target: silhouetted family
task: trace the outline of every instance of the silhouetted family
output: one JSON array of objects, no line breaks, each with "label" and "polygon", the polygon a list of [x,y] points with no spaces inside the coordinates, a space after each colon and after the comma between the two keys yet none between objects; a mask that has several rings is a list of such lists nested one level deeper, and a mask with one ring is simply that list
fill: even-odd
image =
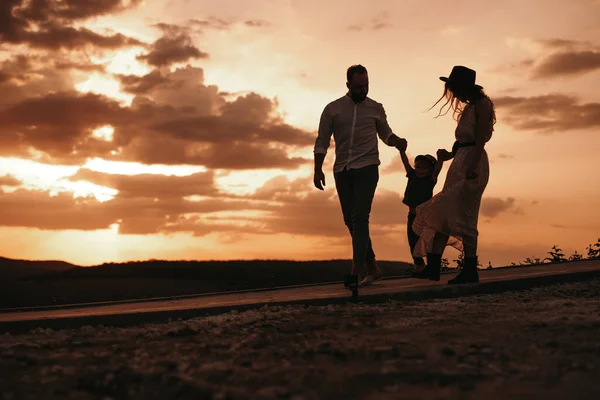
[{"label": "silhouetted family", "polygon": [[[456,120],[455,141],[450,151],[443,149],[437,150],[437,158],[429,154],[416,156],[412,166],[406,155],[408,141],[395,135],[389,125],[383,105],[368,97],[369,82],[366,68],[359,64],[348,68],[346,75],[348,93],[326,105],[322,113],[314,149],[314,185],[322,191],[325,184],[323,163],[333,134],[335,146],[334,178],[345,224],[350,232],[353,250],[351,275],[364,287],[384,277],[378,266],[369,233],[369,217],[379,177],[379,161],[378,138],[387,145],[398,149],[408,179],[403,201],[409,208],[407,226],[408,242],[415,266],[412,277],[439,281],[443,251],[449,244],[464,253],[463,269],[449,284],[474,283],[479,281],[477,266],[478,215],[482,196],[489,179],[489,161],[484,146],[490,140],[496,120],[493,103],[476,82],[476,71],[463,66],[455,66],[448,77],[439,77],[444,83],[444,94],[430,109],[446,99],[437,116],[444,115],[451,109]],[[442,190],[434,196],[433,191],[444,162],[452,160]]]}]

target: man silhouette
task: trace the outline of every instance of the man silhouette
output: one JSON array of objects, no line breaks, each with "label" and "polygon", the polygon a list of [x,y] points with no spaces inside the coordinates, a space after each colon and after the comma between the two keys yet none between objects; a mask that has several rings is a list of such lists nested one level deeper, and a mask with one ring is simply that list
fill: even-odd
[{"label": "man silhouette", "polygon": [[314,148],[314,186],[320,190],[324,190],[325,178],[322,167],[333,133],[335,147],[334,178],[345,224],[348,228],[352,238],[353,258],[352,275],[365,274],[364,265],[366,264],[366,276],[360,283],[362,287],[382,278],[383,274],[377,265],[369,233],[369,217],[373,200],[379,177],[379,156],[377,135],[387,146],[406,149],[407,141],[395,135],[389,126],[383,105],[367,97],[369,86],[367,70],[363,65],[353,65],[347,69],[347,84],[348,92],[342,97],[328,104],[322,112]]}]

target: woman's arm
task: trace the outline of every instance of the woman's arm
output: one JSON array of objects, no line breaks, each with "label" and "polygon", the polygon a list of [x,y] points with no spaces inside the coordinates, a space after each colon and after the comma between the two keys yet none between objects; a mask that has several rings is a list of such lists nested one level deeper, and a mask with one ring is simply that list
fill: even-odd
[{"label": "woman's arm", "polygon": [[444,149],[438,149],[437,154],[436,152],[437,158],[437,162],[434,168],[432,175],[434,182],[437,183],[437,179],[443,167],[443,163],[446,161],[450,160],[454,157],[452,153]]},{"label": "woman's arm", "polygon": [[485,139],[489,129],[489,123],[491,115],[491,105],[488,100],[478,102],[477,107],[475,134],[475,149],[471,163],[467,171],[467,179],[474,179],[476,176],[476,171],[482,156],[485,144]]},{"label": "woman's arm", "polygon": [[432,175],[434,182],[438,183],[437,182],[437,179],[442,169],[444,161],[438,159],[438,160],[434,168]]}]

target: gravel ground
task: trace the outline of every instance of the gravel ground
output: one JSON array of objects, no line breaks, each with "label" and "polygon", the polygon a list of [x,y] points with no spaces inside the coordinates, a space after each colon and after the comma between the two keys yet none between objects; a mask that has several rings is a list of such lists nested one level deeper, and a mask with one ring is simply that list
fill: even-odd
[{"label": "gravel ground", "polygon": [[38,330],[25,334],[0,336],[0,392],[3,399],[369,399],[599,399],[600,392],[600,279],[586,282],[557,285],[525,291],[464,298],[418,302],[392,302],[380,305],[358,305],[319,307],[277,307],[169,323],[125,328],[93,327],[62,331]]}]

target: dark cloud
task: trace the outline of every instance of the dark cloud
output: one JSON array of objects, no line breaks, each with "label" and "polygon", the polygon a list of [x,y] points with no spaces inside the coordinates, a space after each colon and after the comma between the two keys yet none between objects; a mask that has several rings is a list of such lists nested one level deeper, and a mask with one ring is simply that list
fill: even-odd
[{"label": "dark cloud", "polygon": [[201,29],[204,28],[218,29],[222,30],[227,29],[232,25],[232,22],[226,21],[220,18],[213,17],[209,17],[205,19],[193,19],[189,21],[190,25]]},{"label": "dark cloud", "polygon": [[[203,85],[203,69],[187,67],[171,72],[153,72],[143,77],[118,76],[127,89],[138,94],[129,108],[102,95],[64,90],[46,95],[32,91],[28,97],[17,91],[23,89],[14,85],[6,87],[16,94],[16,103],[0,109],[0,155],[26,156],[32,148],[45,155],[44,161],[71,165],[85,162],[87,158],[100,157],[110,160],[129,161],[157,164],[184,164],[203,165],[209,168],[240,169],[265,168],[280,168],[293,169],[311,160],[288,156],[288,150],[311,146],[314,142],[314,135],[286,124],[277,110],[277,103],[252,92],[230,101],[226,100],[217,87]],[[114,127],[113,141],[106,141],[93,135],[94,130],[107,125]],[[48,92],[57,89],[49,87]]]},{"label": "dark cloud", "polygon": [[540,57],[526,59],[512,65],[500,67],[497,71],[509,71],[522,74],[525,69],[530,78],[535,79],[545,79],[549,78],[574,76],[586,74],[600,69],[600,49],[588,41],[580,41],[565,39],[556,38],[552,39],[541,39],[533,41],[542,48],[543,55]]},{"label": "dark cloud", "polygon": [[53,23],[47,23],[42,26],[42,31],[32,33],[28,32],[22,34],[22,41],[33,47],[51,50],[65,49],[69,50],[80,49],[90,46],[107,49],[114,49],[129,46],[144,46],[145,44],[137,39],[131,38],[119,33],[106,35],[94,32],[86,28],[76,28],[68,26],[63,26]]},{"label": "dark cloud", "polygon": [[0,84],[6,82],[11,79],[11,75],[5,72],[1,71],[0,72]]},{"label": "dark cloud", "polygon": [[40,97],[28,99],[13,105],[0,112],[1,133],[0,140],[4,153],[12,148],[18,153],[30,147],[46,153],[49,157],[56,158],[61,162],[70,164],[82,162],[89,156],[104,155],[113,150],[113,146],[93,137],[91,131],[107,124],[127,126],[130,120],[131,113],[121,107],[118,102],[99,95],[91,94],[82,94],[75,92],[61,92]]},{"label": "dark cloud", "polygon": [[494,197],[484,197],[481,204],[480,211],[481,214],[486,217],[493,218],[497,216],[501,213],[512,209],[514,210],[516,205],[516,201],[513,197],[508,197],[505,199]]},{"label": "dark cloud", "polygon": [[[105,229],[118,222],[120,234],[166,234],[186,232],[198,236],[216,233],[225,235],[232,243],[250,234],[285,234],[318,237],[335,245],[350,247],[350,238],[344,223],[336,192],[333,188],[321,192],[312,187],[311,177],[303,177],[292,181],[282,176],[268,180],[253,194],[243,197],[219,192],[214,185],[214,174],[209,172],[180,177],[142,174],[133,176],[107,174],[83,169],[69,179],[73,181],[83,180],[120,190],[114,199],[102,202],[89,197],[74,199],[71,194],[50,195],[46,192],[20,189],[12,193],[0,193],[0,226],[14,226],[53,230],[73,229],[80,230]],[[398,193],[379,189],[375,197],[371,215],[371,232],[376,245],[386,249],[383,254],[393,255],[403,251],[401,246],[406,246],[406,210]],[[482,207],[481,214],[492,217],[515,207],[515,199],[485,198]],[[191,200],[190,196],[195,196],[200,200]]]},{"label": "dark cloud", "polygon": [[394,26],[388,22],[389,18],[389,14],[384,12],[372,18],[369,22],[362,24],[354,24],[347,27],[348,30],[356,32],[367,31],[375,31],[387,29]]},{"label": "dark cloud", "polygon": [[262,28],[267,27],[271,25],[271,23],[267,21],[259,19],[254,19],[238,22],[215,17],[210,17],[203,19],[191,19],[188,23],[191,28],[197,30],[201,32],[207,29],[226,30],[231,28],[237,24],[242,24],[247,27],[254,28]]},{"label": "dark cloud", "polygon": [[152,66],[159,67],[169,66],[170,64],[185,62],[191,59],[208,58],[208,53],[200,51],[193,43],[192,39],[186,28],[180,27],[176,25],[166,24],[159,24],[155,26],[163,31],[163,36],[155,41],[151,46],[148,53],[137,57]]},{"label": "dark cloud", "polygon": [[120,82],[122,87],[122,90],[134,94],[144,94],[149,92],[158,86],[170,82],[159,70],[154,70],[148,74],[142,76],[132,75],[115,75]]},{"label": "dark cloud", "polygon": [[198,173],[186,176],[170,176],[150,174],[126,175],[102,173],[86,169],[80,169],[77,173],[68,179],[75,181],[84,180],[98,185],[115,189],[119,191],[119,198],[145,197],[162,199],[177,198],[196,195],[197,196],[207,196],[217,194],[217,190],[214,184],[214,171]]},{"label": "dark cloud", "polygon": [[588,50],[586,51],[565,51],[553,54],[542,60],[534,69],[534,77],[540,79],[558,76],[567,76],[580,75],[595,71],[600,69],[600,51]]},{"label": "dark cloud", "polygon": [[[318,191],[313,187],[312,178],[302,178],[291,181],[284,177],[276,177],[266,182],[251,198],[279,202],[277,206],[271,207],[271,218],[262,218],[266,225],[265,229],[275,233],[280,232],[294,234],[316,236],[344,237],[349,234],[344,224],[338,197],[333,187],[325,192]],[[401,225],[406,224],[408,211],[402,203],[402,199],[398,193],[379,188],[374,199],[370,221],[373,229],[384,226],[394,229],[404,229]]]},{"label": "dark cloud", "polygon": [[[188,231],[186,224],[189,219],[198,219],[202,216],[224,211],[238,211],[265,208],[246,200],[221,198],[218,194],[198,200],[186,200],[182,196],[192,193],[214,193],[211,188],[210,176],[172,177],[150,176],[146,175],[129,177],[114,176],[86,171],[70,179],[77,181],[83,179],[93,182],[106,182],[121,187],[122,191],[114,199],[103,202],[98,201],[94,197],[74,198],[71,193],[61,193],[53,196],[48,191],[19,189],[10,193],[0,192],[0,226],[35,228],[45,230],[90,230],[105,229],[116,223],[120,223],[119,234],[141,234],[166,233]],[[171,188],[178,184],[191,182],[193,187],[170,194],[152,180],[157,180]],[[236,230],[235,226],[222,226],[222,230]]]},{"label": "dark cloud", "polygon": [[76,70],[84,72],[98,72],[102,73],[105,72],[105,66],[103,65],[94,64],[90,62],[79,62],[71,60],[65,60],[59,61],[54,62],[54,67],[60,70]]},{"label": "dark cloud", "polygon": [[495,106],[502,115],[502,121],[516,129],[523,130],[533,130],[545,133],[557,131],[566,131],[591,128],[600,125],[600,103],[588,103],[580,104],[577,98],[561,94],[550,94],[541,96],[523,97],[498,97],[494,99]]},{"label": "dark cloud", "polygon": [[356,25],[352,25],[348,26],[348,30],[356,32],[369,31],[376,31],[391,28],[394,26],[392,24],[379,22],[374,22],[374,23],[362,26]]},{"label": "dark cloud", "polygon": [[53,196],[44,191],[32,191],[21,189],[11,193],[0,192],[0,225],[10,227],[27,227],[52,230],[74,229],[81,230],[107,229],[116,220],[114,216],[107,212],[104,205],[93,198],[82,198],[74,199],[72,195],[63,193]]},{"label": "dark cloud", "polygon": [[553,39],[542,39],[536,40],[537,43],[549,49],[561,49],[559,50],[568,49],[572,49],[576,48],[580,46],[591,46],[590,42],[585,42],[573,40],[555,38]]},{"label": "dark cloud", "polygon": [[271,25],[268,21],[260,20],[248,20],[244,22],[245,25],[251,27],[258,27],[256,28],[266,27]]},{"label": "dark cloud", "polygon": [[72,26],[76,22],[98,16],[120,12],[128,8],[137,6],[141,0],[134,0],[126,3],[121,0],[95,0],[89,1],[67,0],[58,1],[50,0],[4,0],[0,6],[0,40],[9,44],[26,44],[32,47],[52,50],[63,49],[77,49],[92,46],[111,49],[126,46],[144,45],[140,41],[117,33],[107,33],[106,35],[83,28]]},{"label": "dark cloud", "polygon": [[[266,182],[255,194],[243,197],[219,193],[211,184],[212,174],[197,174],[186,177],[160,177],[147,175],[135,176],[108,175],[91,171],[80,171],[71,180],[85,180],[121,190],[115,199],[100,204],[102,212],[110,216],[107,223],[120,222],[120,233],[166,233],[187,232],[199,237],[216,232],[242,234],[275,234],[282,233],[344,239],[348,235],[335,191],[321,192],[313,188],[311,179],[303,178],[291,181],[284,177],[277,177]],[[405,233],[406,211],[397,193],[380,190],[374,201],[371,223],[374,235]],[[203,196],[201,201],[186,200],[182,197],[193,195]],[[232,214],[225,217],[221,212],[228,212]],[[46,211],[51,213],[52,207],[48,206]]]},{"label": "dark cloud", "polygon": [[14,54],[12,57],[4,61],[0,62],[0,73],[8,76],[9,78],[0,82],[0,114],[4,108],[30,98],[38,97],[50,92],[57,92],[71,90],[75,83],[68,70],[57,68],[54,62],[58,61],[63,62],[63,57],[55,57],[55,60],[46,60],[37,55],[21,54]]},{"label": "dark cloud", "polygon": [[13,14],[18,17],[37,22],[43,22],[54,19],[80,20],[103,15],[117,13],[138,5],[143,0],[88,0],[84,1],[78,0],[41,0],[19,1],[8,0],[8,3],[18,4],[13,9]]}]

